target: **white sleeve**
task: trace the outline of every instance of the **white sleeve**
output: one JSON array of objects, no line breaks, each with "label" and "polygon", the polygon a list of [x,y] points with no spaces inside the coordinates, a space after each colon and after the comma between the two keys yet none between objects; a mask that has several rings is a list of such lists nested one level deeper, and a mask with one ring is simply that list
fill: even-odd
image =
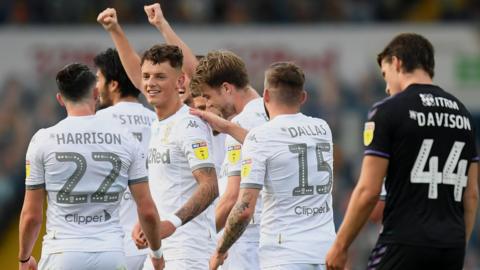
[{"label": "white sleeve", "polygon": [[132,150],[131,155],[132,161],[128,171],[128,175],[129,179],[128,183],[129,185],[148,181],[147,172],[147,159],[145,151],[140,142],[132,135],[128,134],[130,139],[129,141]]},{"label": "white sleeve", "polygon": [[43,159],[43,152],[41,148],[42,142],[41,134],[42,128],[33,136],[28,147],[26,155],[26,168],[25,166],[26,173],[25,184],[27,190],[39,189],[40,188],[45,188],[45,173]]},{"label": "white sleeve", "polygon": [[262,189],[264,184],[266,172],[267,158],[266,148],[262,141],[257,138],[260,137],[256,134],[255,129],[248,133],[246,138],[244,142],[243,149],[241,167],[241,179],[240,188],[251,188]]},{"label": "white sleeve", "polygon": [[215,163],[212,151],[212,136],[210,128],[207,124],[198,118],[191,116],[183,119],[176,125],[177,143],[180,148],[187,158],[189,166],[192,171],[200,168],[211,167],[215,168]]},{"label": "white sleeve", "polygon": [[226,153],[228,161],[227,166],[227,175],[230,176],[240,176],[241,169],[242,155],[242,144],[229,135],[227,135],[225,144],[226,146]]}]

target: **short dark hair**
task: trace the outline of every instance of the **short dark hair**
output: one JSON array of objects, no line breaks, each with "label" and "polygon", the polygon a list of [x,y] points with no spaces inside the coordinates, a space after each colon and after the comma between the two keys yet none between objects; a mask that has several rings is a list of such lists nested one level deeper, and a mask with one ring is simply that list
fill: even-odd
[{"label": "short dark hair", "polygon": [[249,82],[246,67],[242,59],[232,52],[224,50],[218,50],[210,52],[200,60],[195,72],[194,78],[201,84],[206,84],[212,87],[218,87],[225,82],[232,84],[239,88],[245,88]]},{"label": "short dark hair", "polygon": [[147,60],[152,62],[155,64],[160,64],[164,62],[168,61],[172,67],[177,69],[181,69],[183,64],[183,54],[181,50],[178,46],[165,44],[158,44],[153,46],[149,49],[145,51],[141,59],[141,65]]},{"label": "short dark hair", "polygon": [[434,59],[434,49],[431,43],[424,37],[415,33],[402,33],[393,38],[390,42],[377,57],[377,61],[380,66],[383,60],[390,62],[393,56],[397,57],[402,63],[403,70],[406,72],[411,72],[418,68],[425,70],[433,79],[434,73],[435,62]]},{"label": "short dark hair", "polygon": [[304,89],[305,75],[301,68],[292,62],[275,62],[269,66],[265,73],[265,77],[267,82],[267,87],[271,87],[272,93],[277,99],[279,101],[284,104],[291,105],[298,104],[302,96],[302,93]]},{"label": "short dark hair", "polygon": [[90,69],[85,64],[77,63],[73,63],[66,66],[59,71],[56,76],[56,82],[60,92],[62,96],[66,99],[74,102],[78,102],[87,97],[92,90],[96,82],[96,77]]},{"label": "short dark hair", "polygon": [[107,50],[100,53],[94,57],[94,63],[95,65],[105,77],[107,83],[113,81],[117,81],[118,83],[121,97],[139,97],[140,92],[133,84],[128,77],[122,64],[118,53],[115,49],[109,48]]}]

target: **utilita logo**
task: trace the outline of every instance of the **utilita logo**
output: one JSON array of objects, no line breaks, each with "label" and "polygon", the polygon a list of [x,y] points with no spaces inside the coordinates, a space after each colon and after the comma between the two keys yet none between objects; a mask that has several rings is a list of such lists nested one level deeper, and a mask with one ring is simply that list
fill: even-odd
[{"label": "utilita logo", "polygon": [[69,223],[75,223],[80,225],[83,224],[85,225],[91,223],[95,223],[106,222],[111,219],[111,215],[105,210],[103,210],[104,214],[94,215],[89,215],[85,216],[77,214],[67,214],[65,217],[65,221]]}]

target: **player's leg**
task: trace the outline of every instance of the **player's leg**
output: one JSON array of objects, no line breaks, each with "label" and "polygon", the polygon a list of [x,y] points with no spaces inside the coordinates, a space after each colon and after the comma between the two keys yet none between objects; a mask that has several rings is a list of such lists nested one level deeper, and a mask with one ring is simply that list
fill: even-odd
[{"label": "player's leg", "polygon": [[144,264],[147,258],[147,255],[138,255],[136,256],[125,256],[127,268],[129,270],[139,270],[143,269]]}]

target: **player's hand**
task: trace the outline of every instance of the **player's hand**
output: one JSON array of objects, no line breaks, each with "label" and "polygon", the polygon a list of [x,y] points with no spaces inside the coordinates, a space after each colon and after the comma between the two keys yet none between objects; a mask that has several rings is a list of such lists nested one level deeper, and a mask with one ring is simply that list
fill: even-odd
[{"label": "player's hand", "polygon": [[232,123],[232,122],[222,118],[214,113],[209,111],[204,111],[193,108],[190,108],[190,114],[194,115],[199,117],[208,123],[212,128],[212,129],[221,133],[227,133],[227,131]]},{"label": "player's hand", "polygon": [[146,14],[148,18],[149,23],[157,27],[161,26],[165,21],[165,19],[159,3],[155,3],[155,4],[144,6],[144,9]]},{"label": "player's hand", "polygon": [[160,226],[160,231],[161,239],[163,239],[167,238],[173,234],[176,230],[176,228],[170,221],[166,220],[162,220]]},{"label": "player's hand", "polygon": [[131,235],[134,242],[138,249],[144,249],[148,247],[148,242],[144,233],[139,223],[137,222],[133,228],[132,233],[132,235]]},{"label": "player's hand", "polygon": [[219,266],[223,265],[224,262],[228,255],[227,253],[218,253],[217,249],[214,254],[211,257],[209,263],[209,269],[212,270],[217,270]]},{"label": "player's hand", "polygon": [[27,262],[23,263],[19,262],[19,270],[37,270],[37,263],[34,257],[32,256],[30,256],[29,260]]},{"label": "player's hand", "polygon": [[158,259],[156,258],[150,257],[155,270],[163,270],[165,266],[165,263],[163,255],[162,257]]},{"label": "player's hand", "polygon": [[114,8],[107,8],[99,14],[97,18],[97,22],[101,24],[104,28],[105,30],[110,31],[117,29],[119,26],[116,11]]},{"label": "player's hand", "polygon": [[345,268],[346,263],[347,259],[347,254],[348,250],[344,249],[341,248],[334,243],[328,252],[326,256],[326,266],[327,270],[344,270]]}]

